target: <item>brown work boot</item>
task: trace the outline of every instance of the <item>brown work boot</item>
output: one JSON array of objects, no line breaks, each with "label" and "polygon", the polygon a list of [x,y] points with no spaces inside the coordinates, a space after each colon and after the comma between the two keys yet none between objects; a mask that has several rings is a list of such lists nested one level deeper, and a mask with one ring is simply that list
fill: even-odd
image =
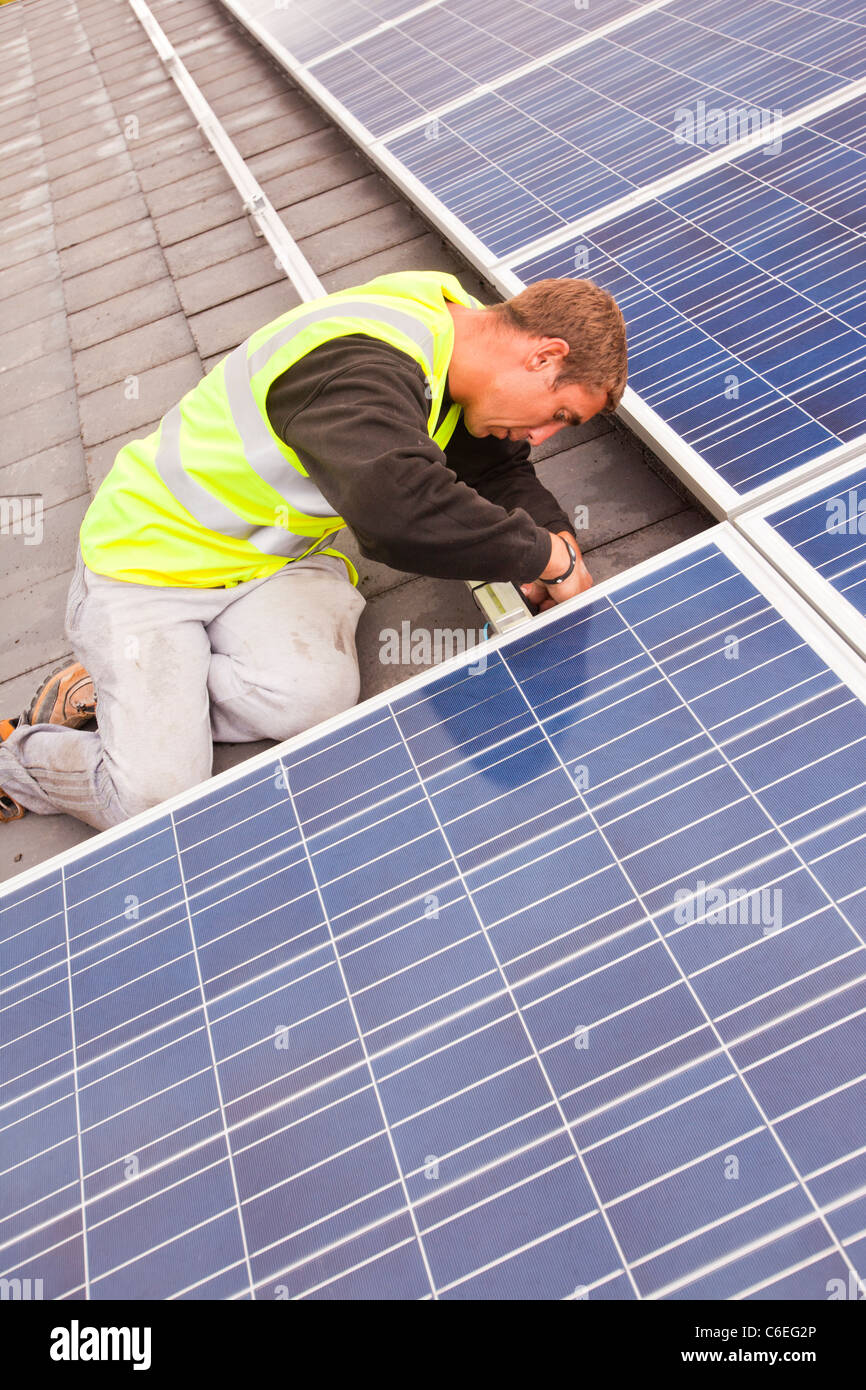
[{"label": "brown work boot", "polygon": [[25,815],[25,809],[20,805],[0,788],[0,823],[3,823],[20,819]]},{"label": "brown work boot", "polygon": [[64,725],[76,729],[83,727],[95,714],[97,699],[91,677],[80,663],[75,663],[54,672],[42,683],[24,717],[29,724],[47,723]]}]

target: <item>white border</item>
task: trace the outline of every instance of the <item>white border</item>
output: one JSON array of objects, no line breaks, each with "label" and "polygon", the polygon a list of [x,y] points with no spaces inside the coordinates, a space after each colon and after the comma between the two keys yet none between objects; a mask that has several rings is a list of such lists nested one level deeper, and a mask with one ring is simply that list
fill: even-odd
[{"label": "white border", "polygon": [[827,580],[788,543],[765,518],[781,508],[808,499],[819,490],[845,481],[866,468],[866,451],[855,464],[850,460],[767,502],[734,518],[734,525],[747,539],[862,657],[866,660],[866,618]]},{"label": "white border", "polygon": [[[730,522],[722,522],[640,563],[532,619],[533,628],[538,631],[572,613],[713,544],[718,547],[851,691],[866,704],[866,664],[776,572]],[[0,909],[7,895],[41,880],[193,802],[275,763],[281,758],[358,721],[478,660],[478,648],[474,648],[416,675],[291,738],[86,841],[0,884]],[[489,639],[484,650],[493,651],[526,637],[532,629],[527,623],[518,629]]]},{"label": "white border", "polygon": [[[293,79],[343,130],[477,270],[507,298],[524,286],[507,264],[534,254],[537,247],[557,244],[606,219],[613,204],[500,259],[382,144],[383,137],[374,136],[316,77],[314,73],[246,11],[242,0],[219,1]],[[866,435],[807,461],[776,480],[742,493],[736,491],[638,395],[628,387],[617,413],[632,430],[649,445],[715,516],[723,520],[797,485],[803,479],[815,477],[863,449]],[[781,123],[785,130],[798,128],[808,119],[841,107],[866,91],[866,78],[861,78],[793,112]],[[665,180],[665,186],[681,186],[717,165],[723,164],[771,138],[759,132]],[[620,201],[630,206],[643,198],[643,189]],[[478,87],[472,95],[482,95],[491,83]],[[436,111],[431,111],[424,119],[432,119]],[[588,40],[574,40],[578,47]]]}]

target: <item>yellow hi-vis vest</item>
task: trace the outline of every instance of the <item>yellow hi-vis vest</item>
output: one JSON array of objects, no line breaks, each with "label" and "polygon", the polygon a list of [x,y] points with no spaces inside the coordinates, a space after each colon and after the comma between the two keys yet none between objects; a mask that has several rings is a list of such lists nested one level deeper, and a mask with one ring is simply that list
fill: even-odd
[{"label": "yellow hi-vis vest", "polygon": [[359,576],[348,558],[322,542],[345,525],[309,477],[297,455],[272,430],[266,412],[267,393],[274,380],[319,344],[341,336],[362,333],[397,347],[419,363],[427,378],[430,401],[428,433],[443,450],[453,433],[461,408],[454,405],[436,429],[455,337],[446,299],[470,307],[482,307],[452,276],[434,272],[407,272],[381,276],[363,285],[296,307],[254,333],[218,364],[166,415],[152,435],[124,445],[86,514],[80,531],[83,562],[94,572],[123,581],[162,586],[221,587],[262,577],[313,551],[343,558],[354,584]]}]

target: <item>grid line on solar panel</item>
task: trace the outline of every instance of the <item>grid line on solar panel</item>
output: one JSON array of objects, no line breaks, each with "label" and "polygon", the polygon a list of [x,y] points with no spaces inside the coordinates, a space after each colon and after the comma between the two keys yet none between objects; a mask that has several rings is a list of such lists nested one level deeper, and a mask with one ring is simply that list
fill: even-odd
[{"label": "grid line on solar panel", "polygon": [[[794,817],[770,816],[776,827],[797,823],[799,849],[822,837],[819,855],[785,864],[791,845],[770,840],[762,823],[739,827],[720,846],[728,845],[715,870],[750,886],[748,861],[798,876],[798,910],[776,941],[797,939],[802,922],[836,911],[819,894],[810,901],[801,871],[823,885],[831,855],[837,868],[846,847],[832,839],[835,829],[861,814],[834,755],[843,744],[833,721],[843,716],[851,734],[850,700],[840,703],[839,683],[784,626],[767,618],[767,606],[711,547],[706,556],[671,564],[650,582],[581,611],[530,642],[509,644],[507,657],[486,672],[480,685],[462,673],[361,719],[349,729],[285,757],[291,796],[278,786],[274,767],[243,778],[227,797],[223,788],[152,826],[131,833],[129,843],[95,854],[74,871],[67,913],[71,940],[118,923],[115,887],[145,875],[139,907],[170,894],[169,856],[160,852],[177,835],[176,875],[189,885],[185,928],[197,945],[200,973],[173,979],[187,988],[160,1001],[166,1016],[123,1039],[115,1034],[109,1054],[91,1046],[108,1035],[84,1024],[81,1045],[92,1048],[86,1063],[83,1179],[91,1211],[102,1206],[101,1220],[94,1221],[95,1296],[170,1277],[166,1269],[170,1251],[171,1296],[180,1292],[177,1268],[185,1271],[182,1289],[197,1296],[242,1296],[242,1249],[232,1215],[230,1172],[226,1166],[232,1156],[237,1172],[257,1289],[285,1278],[297,1297],[326,1291],[415,1289],[415,1297],[431,1296],[406,1205],[394,1197],[400,1178],[386,1151],[382,1112],[373,1105],[359,1073],[374,1069],[395,1142],[411,1158],[400,1163],[415,1212],[423,1212],[421,1236],[430,1246],[438,1293],[485,1296],[485,1289],[537,1289],[542,1265],[563,1297],[576,1283],[574,1259],[582,1261],[583,1283],[614,1297],[625,1297],[621,1261],[598,1238],[600,1209],[574,1185],[575,1138],[596,1179],[611,1190],[599,1193],[624,1239],[633,1243],[640,1194],[651,1191],[656,1200],[688,1171],[688,1182],[706,1184],[708,1117],[699,1109],[737,1077],[713,1070],[721,1055],[746,1050],[736,1066],[757,1074],[766,1087],[767,1068],[790,1047],[800,1047],[859,1018],[856,1008],[835,1013],[833,1000],[856,988],[862,976],[861,952],[845,946],[837,928],[795,958],[806,968],[757,977],[737,998],[729,977],[719,993],[718,972],[734,957],[717,946],[701,959],[698,924],[676,929],[671,921],[671,887],[678,875],[659,875],[659,845],[671,853],[685,833],[669,822],[666,836],[658,831],[658,808],[666,803],[646,800],[646,778],[641,772],[618,796],[621,804],[632,796],[630,819],[607,813],[611,781],[626,776],[622,745],[652,720],[676,717],[676,698],[667,713],[650,703],[659,696],[653,674],[662,671],[664,688],[709,702],[716,721],[698,720],[696,736],[725,725],[728,767],[752,766],[752,783],[760,796],[784,797],[782,784],[802,773],[784,770],[792,737],[810,738],[817,758],[833,762],[823,797],[800,804]],[[682,1230],[657,1230],[654,1242],[628,1252],[643,1297],[711,1287],[742,1288],[757,1270],[770,1283],[798,1262],[810,1269],[824,1259],[820,1217],[799,1207],[794,1211],[789,1176],[732,1209],[712,1213],[699,1208],[703,1220],[700,1236],[688,1201]],[[511,812],[502,818],[510,791],[528,800],[539,783],[538,728],[544,727],[544,746],[559,751],[583,736],[587,759],[608,761],[602,795],[595,786],[570,824],[527,837]],[[723,999],[722,1022],[742,1013],[721,1047],[712,1046],[704,1019],[681,1017],[675,977],[665,978],[651,939],[639,934],[650,923],[639,903],[614,891],[625,860],[644,876],[643,892],[656,893],[654,923],[668,916],[667,955],[681,961],[683,979],[699,978],[709,998]],[[577,1086],[563,1084],[574,1051],[569,1029],[563,1031],[562,999],[577,990],[596,1001],[595,1030],[621,1047],[623,1035],[604,1022],[640,1018],[642,1048],[606,1055]],[[197,1106],[182,1108],[173,1127],[157,1123],[134,1152],[148,1153],[146,1174],[137,1180],[143,1196],[132,1208],[116,1169],[119,1139],[104,1128],[141,1115],[180,1087],[205,1087]],[[608,674],[627,635],[642,630],[638,647],[653,660],[635,669],[639,683],[632,696],[643,715],[621,725],[617,736],[589,742],[587,722],[602,732],[613,711],[622,713],[619,684],[613,701]],[[258,870],[263,818],[297,851],[300,845],[320,887],[310,895],[310,875],[291,877],[289,893],[263,889]],[[296,1010],[289,1032],[320,1031],[318,1048],[302,1047],[288,1072],[274,1069],[267,1022],[278,1019],[293,988],[302,983],[307,1010]],[[728,681],[706,681],[708,670],[718,675],[720,652],[711,647],[736,613],[745,639],[757,646],[747,665],[756,686],[746,697]],[[779,682],[779,662],[787,676],[770,782],[754,776],[766,758],[772,719],[749,720],[732,730],[733,711],[765,710]],[[417,797],[391,801],[393,779],[384,759],[371,781],[371,766],[385,749],[413,750],[402,766],[422,789],[429,816],[419,819]],[[538,909],[555,893],[581,903],[578,925],[570,931],[587,934],[578,946],[546,928]],[[603,826],[611,844],[627,823],[632,836],[650,804],[653,818],[617,859],[592,850],[591,821]],[[257,942],[283,954],[248,970],[249,943],[242,939],[251,922],[276,916],[271,937]],[[175,1062],[164,1087],[142,1094],[136,1065],[167,1055],[187,1058],[184,1067]],[[285,905],[316,899],[320,907],[294,923],[307,940],[301,956],[277,926]],[[187,1207],[173,1209],[175,1228],[152,1231],[155,1190],[186,1193]],[[450,1143],[437,1145],[448,1182],[429,1182],[429,1131],[451,1114]],[[230,884],[245,872],[237,861],[249,856],[248,901],[237,902],[226,921],[226,849],[233,850]],[[426,889],[443,887],[439,908],[447,935],[435,943],[424,939]],[[669,728],[660,745],[661,776],[677,777],[683,731]],[[640,1137],[642,1161],[651,1165],[636,1184],[633,1157],[611,1189],[618,1148]],[[123,1105],[107,1114],[95,1110],[94,1088],[124,1077]],[[698,1116],[699,1143],[682,1152],[683,1132],[666,1132],[664,1116]],[[374,791],[368,807],[357,813],[349,836],[342,792]],[[78,1020],[108,995],[82,993],[81,972],[72,965]],[[420,846],[448,825],[448,854],[417,860]],[[387,865],[389,844],[399,861],[375,881],[364,881],[372,847]],[[821,1089],[798,1094],[783,1116],[828,1104]],[[379,1153],[371,1171],[381,1179],[376,1187],[348,1164],[350,1155]],[[633,958],[653,962],[642,989],[620,979]],[[558,1078],[554,1089],[528,1085],[535,1056]],[[227,1147],[219,1142],[215,1071],[224,1082]],[[508,1204],[514,1193],[540,1223],[520,1236],[520,1219]],[[495,968],[481,938],[496,939],[500,979],[511,972],[507,988],[490,988]],[[512,780],[501,786],[503,730],[512,743]],[[551,767],[560,780],[552,795],[533,808],[542,815],[560,797],[564,774],[555,758]],[[506,1249],[490,1247],[491,1231],[483,1223],[503,1224],[510,1233]],[[573,1107],[567,1139],[562,1125],[545,1120],[557,1105]],[[716,1134],[720,1152],[732,1134],[764,1134],[755,1122]],[[529,710],[527,681],[546,683],[548,697]],[[108,977],[112,994],[132,989],[143,976]],[[343,987],[332,967],[310,969],[330,952],[341,958]],[[341,1114],[340,1141],[313,1126]],[[186,1214],[194,1192],[210,1198],[191,1225]],[[151,1243],[130,1256],[137,1218]],[[727,815],[732,787],[715,795],[715,815]],[[190,1019],[189,990],[201,996],[205,1015]],[[821,1166],[826,1172],[850,1159],[835,1149]],[[525,676],[516,687],[505,666],[524,662]],[[849,1205],[850,1183],[832,1197],[840,1211]],[[392,814],[383,819],[378,787],[386,786]],[[459,1265],[468,1237],[478,1266]],[[573,650],[576,625],[595,639]],[[703,663],[695,661],[696,636],[710,645]],[[618,634],[611,615],[627,611],[630,619]],[[832,802],[842,811],[829,822],[820,809]],[[207,915],[217,903],[222,909],[218,931]],[[588,667],[575,688],[575,656]],[[54,920],[34,901],[34,920]],[[668,817],[681,789],[671,782]],[[670,1164],[670,1142],[680,1145],[679,1162]],[[809,701],[802,700],[805,682],[816,682]],[[49,1067],[40,1096],[56,1082]],[[205,1032],[217,1064],[201,1049]],[[786,734],[783,719],[801,711]],[[767,1162],[781,1174],[771,1145]],[[680,858],[678,874],[688,871],[688,855]],[[175,974],[182,956],[166,957]],[[59,1252],[79,1235],[52,1244]],[[117,970],[117,960],[106,956],[104,968]],[[340,1190],[339,1212],[328,1192]],[[128,1000],[119,1027],[133,1013]],[[66,1259],[71,1288],[75,1262]],[[769,944],[757,937],[752,952]],[[519,997],[519,1010],[503,1006]],[[479,835],[479,811],[483,818],[484,840]]]}]

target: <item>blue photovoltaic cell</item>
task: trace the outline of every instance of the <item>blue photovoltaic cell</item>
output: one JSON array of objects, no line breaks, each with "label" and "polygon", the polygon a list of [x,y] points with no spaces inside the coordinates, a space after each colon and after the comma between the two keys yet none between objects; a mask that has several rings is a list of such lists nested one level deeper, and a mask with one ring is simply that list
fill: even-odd
[{"label": "blue photovoltaic cell", "polygon": [[844,145],[841,114],[785,135],[778,152],[759,149],[515,269],[526,282],[557,275],[588,275],[616,295],[629,330],[630,383],[637,393],[738,492],[744,493],[866,432],[866,248],[862,191],[866,183],[866,153],[861,152],[866,126],[866,101],[845,114]]},{"label": "blue photovoltaic cell", "polygon": [[866,152],[866,123],[863,118],[866,100],[862,99],[850,101],[811,124],[812,129],[843,146],[848,146],[862,154]]},{"label": "blue photovoltaic cell", "polygon": [[842,480],[829,484],[818,482],[807,497],[780,506],[764,517],[768,524],[860,613],[866,618],[866,467],[861,463]]},{"label": "blue photovoltaic cell", "polygon": [[[593,60],[583,51],[526,75],[426,125],[389,141],[388,149],[495,254],[503,256],[633,191],[647,181],[689,164],[704,151],[672,139],[670,124],[673,104],[667,103],[665,125],[635,109],[642,101],[637,89],[632,100],[620,87],[625,77],[655,68],[609,48]],[[707,89],[696,86],[695,92],[706,100]]]},{"label": "blue photovoltaic cell", "polygon": [[[862,233],[866,230],[866,209],[862,194],[862,183],[866,166],[866,98],[861,97],[797,130],[786,133],[781,140],[768,146],[766,154],[759,152],[737,162],[737,167],[748,170],[755,178],[802,204],[799,214],[802,218],[811,209],[850,231]],[[825,233],[818,245],[821,256],[826,254],[826,222],[815,222],[815,234]],[[837,295],[836,302],[846,302]]]},{"label": "blue photovoltaic cell", "polygon": [[[492,35],[516,49],[521,63],[541,57],[613,21],[633,16],[639,11],[642,0],[606,0],[578,5],[572,0],[483,0],[444,0],[431,12],[431,23],[426,30],[439,53],[460,61],[463,52],[448,42],[450,35],[465,31],[448,29],[452,15],[470,26],[472,43],[486,43]],[[445,32],[444,42],[439,37],[440,26]]]},{"label": "blue photovoltaic cell", "polygon": [[866,890],[863,885],[865,708],[711,540],[452,671],[356,716],[342,726],[145,823],[2,895],[1,1270],[6,1277],[41,1278],[45,1297],[82,1297],[563,1298],[585,1289],[590,1298],[826,1297],[828,1280],[866,1271],[862,1213],[853,1194],[866,1183],[862,1057],[866,1031]]}]

